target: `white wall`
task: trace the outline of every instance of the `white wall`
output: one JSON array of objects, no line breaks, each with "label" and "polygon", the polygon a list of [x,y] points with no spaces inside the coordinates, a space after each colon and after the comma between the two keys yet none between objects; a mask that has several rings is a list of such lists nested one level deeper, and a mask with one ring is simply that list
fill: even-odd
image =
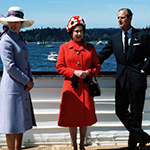
[{"label": "white wall", "polygon": [[[59,110],[59,106],[61,97],[61,93],[63,84],[63,77],[36,77],[34,79],[35,87],[31,90],[31,94],[34,110],[37,123],[37,127],[35,127],[31,130],[27,131],[24,135],[23,144],[25,146],[34,146],[38,145],[42,146],[47,145],[70,145],[71,143],[70,137],[69,135],[68,128],[57,127],[57,118]],[[95,145],[109,144],[113,145],[118,144],[127,144],[128,133],[124,127],[118,119],[115,114],[115,104],[114,100],[115,88],[115,77],[97,77],[101,88],[102,94],[100,97],[95,97],[95,104],[98,121],[96,124],[91,127],[88,127],[87,134],[86,143]],[[150,93],[150,78],[148,78],[148,86],[146,98],[146,102],[143,115],[143,129],[150,133]],[[5,135],[0,134],[0,147],[6,146]]]}]

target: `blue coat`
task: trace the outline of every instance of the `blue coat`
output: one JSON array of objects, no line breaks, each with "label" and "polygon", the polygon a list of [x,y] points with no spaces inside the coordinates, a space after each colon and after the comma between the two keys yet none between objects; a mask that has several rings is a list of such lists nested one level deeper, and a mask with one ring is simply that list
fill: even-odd
[{"label": "blue coat", "polygon": [[0,133],[10,134],[19,133],[23,133],[27,130],[31,129],[33,125],[36,125],[35,122],[32,105],[29,91],[25,91],[25,86],[28,82],[32,76],[28,59],[29,52],[27,48],[25,43],[21,40],[20,34],[11,32],[12,31],[8,31],[6,35],[4,36],[0,42],[0,52],[1,58],[3,65],[3,73],[0,88]]}]

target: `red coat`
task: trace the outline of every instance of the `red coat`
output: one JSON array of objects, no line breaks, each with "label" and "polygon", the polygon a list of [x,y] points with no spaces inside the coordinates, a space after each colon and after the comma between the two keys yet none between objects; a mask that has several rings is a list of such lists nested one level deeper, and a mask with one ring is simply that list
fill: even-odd
[{"label": "red coat", "polygon": [[91,74],[91,70],[90,67],[92,62],[93,70],[96,74],[98,74],[101,68],[94,46],[84,41],[80,47],[75,41],[71,40],[69,42],[64,44],[60,46],[58,58],[56,67],[59,74],[61,74],[65,76],[64,85],[63,83],[62,97],[60,106],[60,110],[58,118],[58,125],[60,126],[71,127],[75,127],[90,126],[95,123],[97,122],[97,120],[95,112],[95,107],[93,99],[89,94],[88,89],[88,84],[83,83],[83,80],[82,80],[78,78],[78,88],[74,89],[71,84],[73,82],[69,79],[72,78],[75,70],[88,70],[89,75]]}]

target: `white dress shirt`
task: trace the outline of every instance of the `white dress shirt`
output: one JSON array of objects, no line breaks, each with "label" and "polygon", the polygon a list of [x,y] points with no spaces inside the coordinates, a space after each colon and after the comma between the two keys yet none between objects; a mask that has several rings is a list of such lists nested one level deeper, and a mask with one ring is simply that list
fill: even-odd
[{"label": "white dress shirt", "polygon": [[[130,44],[132,32],[132,28],[133,30],[132,26],[127,32],[128,44],[129,46]],[[122,30],[122,35],[123,49],[124,51],[122,52],[125,52],[125,39],[124,41],[125,37],[125,32],[126,31]]]}]

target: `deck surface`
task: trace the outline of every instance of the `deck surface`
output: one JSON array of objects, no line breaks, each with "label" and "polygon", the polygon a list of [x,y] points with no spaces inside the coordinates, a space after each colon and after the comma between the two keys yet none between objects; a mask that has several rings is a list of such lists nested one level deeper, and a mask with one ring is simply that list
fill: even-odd
[{"label": "deck surface", "polygon": [[[128,145],[112,145],[106,146],[106,145],[104,146],[89,146],[85,147],[85,150],[126,150],[127,146]],[[50,146],[48,147],[37,147],[27,148],[23,148],[23,150],[73,150],[72,146]],[[148,145],[143,149],[146,150],[150,150],[150,144]],[[7,150],[7,148],[0,148],[0,150]]]}]

